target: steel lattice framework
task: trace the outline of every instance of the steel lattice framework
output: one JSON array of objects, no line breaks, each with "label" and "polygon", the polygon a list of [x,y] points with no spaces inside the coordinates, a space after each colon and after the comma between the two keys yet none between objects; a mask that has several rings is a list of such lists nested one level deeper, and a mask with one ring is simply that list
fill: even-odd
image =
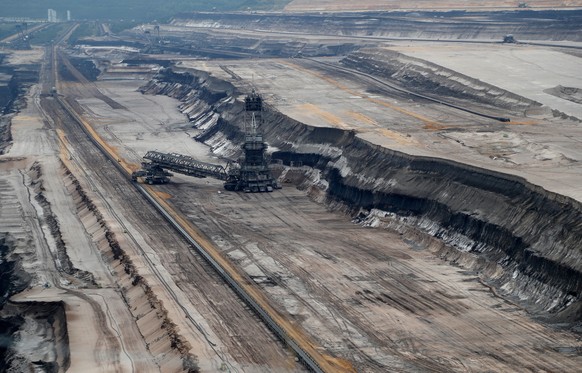
[{"label": "steel lattice framework", "polygon": [[163,153],[155,151],[148,151],[144,157],[144,158],[158,165],[163,168],[174,172],[197,177],[212,177],[221,180],[227,180],[228,175],[225,168],[220,165],[216,165],[199,161],[189,156],[173,153]]}]

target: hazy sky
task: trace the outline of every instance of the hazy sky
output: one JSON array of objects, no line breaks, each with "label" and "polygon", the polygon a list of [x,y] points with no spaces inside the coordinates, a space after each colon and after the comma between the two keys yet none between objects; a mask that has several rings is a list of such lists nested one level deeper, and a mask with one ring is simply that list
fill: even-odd
[{"label": "hazy sky", "polygon": [[179,12],[195,11],[226,10],[236,10],[250,7],[254,9],[272,9],[274,4],[283,4],[286,0],[159,0],[85,0],[0,0],[0,17],[14,17],[47,18],[47,12],[49,8],[57,10],[59,18],[66,18],[65,11],[70,10],[74,19],[152,19],[168,17]]}]

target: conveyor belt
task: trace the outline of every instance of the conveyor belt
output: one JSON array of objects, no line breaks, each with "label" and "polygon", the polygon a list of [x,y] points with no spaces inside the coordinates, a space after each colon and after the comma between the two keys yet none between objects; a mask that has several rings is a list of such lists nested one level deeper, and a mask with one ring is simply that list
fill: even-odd
[{"label": "conveyor belt", "polygon": [[[355,372],[349,363],[324,355],[316,345],[302,331],[276,311],[266,300],[259,290],[248,284],[231,264],[213,249],[202,244],[197,240],[187,222],[181,218],[166,204],[147,188],[136,183],[132,183],[179,233],[189,241],[195,249],[235,291],[239,296],[265,323],[283,342],[293,350],[309,370],[317,373],[332,372]],[[124,176],[130,176],[130,171],[124,164],[117,161],[117,157],[109,150],[88,124],[86,124],[66,101],[57,96],[56,101],[79,123],[81,128],[96,146]],[[153,152],[147,152],[152,158],[169,161],[168,154]],[[190,157],[180,156],[184,162],[187,159],[194,160]],[[197,163],[208,166],[215,166],[203,163],[193,160]],[[180,161],[177,157],[172,159]]]},{"label": "conveyor belt", "polygon": [[226,180],[228,175],[224,167],[220,165],[216,165],[202,162],[188,156],[174,153],[163,153],[155,151],[148,151],[143,159],[147,159],[163,168],[174,172],[197,177],[212,177],[221,180]]}]

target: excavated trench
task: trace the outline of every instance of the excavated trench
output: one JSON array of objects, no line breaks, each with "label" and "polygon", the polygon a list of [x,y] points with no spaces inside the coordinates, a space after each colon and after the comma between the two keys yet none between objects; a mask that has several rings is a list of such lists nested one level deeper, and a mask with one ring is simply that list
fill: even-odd
[{"label": "excavated trench", "polygon": [[0,232],[0,311],[10,296],[23,290],[27,287],[31,277],[22,268],[22,264],[19,259],[18,255],[13,253],[15,245],[12,238],[8,233]]},{"label": "excavated trench", "polygon": [[[334,56],[350,53],[359,47],[352,42],[330,41],[323,42],[307,38],[295,39],[286,35],[271,35],[267,38],[261,36],[241,35],[236,36],[215,34],[211,28],[207,31],[194,31],[180,32],[173,36],[171,31],[164,37],[164,43],[150,45],[144,40],[141,49],[143,53],[154,54],[179,54],[202,58],[226,59],[255,57],[259,58],[270,57],[294,57],[299,55],[310,57]],[[141,38],[142,36],[139,30],[135,29],[126,33],[134,38]],[[109,45],[116,45],[114,41]]]},{"label": "excavated trench", "polygon": [[172,20],[171,24],[204,27],[240,29],[256,29],[287,33],[292,32],[315,34],[357,36],[376,36],[400,38],[420,38],[445,40],[468,39],[488,39],[501,41],[504,35],[513,34],[519,40],[560,40],[581,41],[582,35],[578,32],[582,11],[576,10],[562,11],[558,10],[538,11],[523,10],[519,11],[479,12],[450,11],[446,12],[388,12],[338,13],[255,14],[247,13],[186,13],[178,15]]},{"label": "excavated trench", "polygon": [[[179,14],[171,20],[170,26],[185,27],[176,30],[171,27],[163,32],[163,43],[153,43],[145,38],[141,29],[137,28],[124,33],[135,39],[141,39],[140,49],[145,53],[156,54],[170,53],[220,59],[258,57],[314,57],[346,55],[368,45],[378,45],[378,38],[415,39],[455,42],[475,39],[502,42],[504,35],[514,35],[516,40],[541,41],[553,40],[568,41],[581,41],[578,26],[582,18],[582,11],[570,10],[566,11],[466,12],[408,12],[323,13],[287,14],[217,13],[189,13]],[[218,33],[216,29],[242,30],[238,35]],[[269,30],[269,36],[252,34],[254,30],[263,32]],[[345,40],[328,38],[334,35],[353,38]],[[112,40],[110,45],[115,45],[119,40]],[[317,35],[326,37],[318,41]],[[290,37],[289,33],[299,33]],[[85,45],[92,41],[83,41]]]},{"label": "excavated trench", "polygon": [[0,356],[0,367],[7,372],[22,372],[29,371],[53,373],[67,370],[70,365],[70,356],[68,334],[66,324],[65,304],[61,302],[34,302],[18,303],[10,302],[4,308],[2,312],[5,316],[7,329],[10,333],[10,337],[6,338],[8,342],[4,356]]},{"label": "excavated trench", "polygon": [[[533,315],[549,322],[565,323],[579,330],[582,319],[582,255],[579,244],[582,240],[582,205],[574,200],[545,190],[521,178],[442,159],[412,156],[375,145],[361,139],[352,131],[328,128],[314,128],[287,117],[269,107],[262,130],[269,145],[279,150],[271,155],[285,164],[300,164],[311,167],[311,182],[303,183],[302,187],[316,189],[324,198],[319,200],[334,208],[349,212],[355,222],[372,226],[388,226],[403,232],[414,232],[415,237],[425,236],[442,242],[432,251],[444,260],[479,273],[480,278],[503,296],[521,305]],[[229,84],[198,72],[176,73],[169,70],[142,88],[142,93],[170,95],[182,101],[180,108],[191,118],[193,126],[204,131],[196,137],[213,148],[221,157],[236,158],[239,154],[242,137],[242,101],[233,99],[242,94]]]},{"label": "excavated trench", "polygon": [[[9,301],[10,297],[26,289],[31,283],[34,275],[24,270],[22,256],[14,251],[17,245],[8,233],[0,233],[0,371],[13,372],[29,371],[56,372],[66,370],[70,363],[69,343],[65,310],[66,305],[62,302]],[[77,204],[77,213],[89,235],[95,238],[94,243],[116,277],[120,295],[135,319],[149,350],[162,370],[195,372],[199,371],[196,357],[190,352],[191,347],[179,333],[175,324],[169,319],[166,309],[145,279],[141,276],[130,257],[120,245],[101,214],[73,175],[65,168],[63,176],[68,192]],[[31,179],[30,187],[34,198],[42,212],[42,223],[46,225],[54,241],[54,256],[57,271],[70,280],[76,279],[72,288],[59,288],[88,302],[91,298],[74,289],[99,287],[92,274],[74,267],[69,257],[60,229],[60,224],[44,194],[42,179],[42,168],[35,162],[28,172]]]},{"label": "excavated trench", "polygon": [[97,286],[93,274],[87,271],[81,270],[75,267],[71,261],[67,252],[67,247],[63,239],[59,221],[53,212],[50,203],[45,196],[42,178],[42,170],[39,163],[35,162],[31,167],[29,171],[32,180],[31,187],[35,193],[34,197],[40,207],[43,211],[43,218],[41,219],[48,228],[54,240],[56,252],[54,254],[56,258],[55,262],[59,271],[65,273],[74,277],[81,281],[87,287],[93,287]]},{"label": "excavated trench", "polygon": [[26,101],[23,97],[30,86],[38,81],[39,70],[40,66],[35,64],[14,66],[4,63],[6,55],[0,53],[0,155],[3,154],[10,144],[12,138],[10,129],[12,116],[26,105]]},{"label": "excavated trench", "polygon": [[397,83],[401,86],[413,92],[421,92],[433,97],[443,98],[447,100],[456,102],[460,105],[470,107],[476,102],[493,114],[499,115],[499,109],[519,115],[528,110],[543,106],[539,103],[515,94],[425,60],[412,57],[390,50],[378,48],[364,48],[343,58],[340,63],[350,68]]},{"label": "excavated trench", "polygon": [[[43,303],[31,302],[24,306],[7,301],[11,296],[25,290],[32,280],[32,276],[23,269],[23,264],[20,256],[16,251],[17,244],[11,235],[0,231],[0,372],[15,372],[24,371],[27,366],[26,358],[22,354],[23,345],[29,340],[27,331],[33,323],[37,330],[42,330],[48,334],[52,333],[54,324],[60,325],[60,316],[65,316],[58,314],[59,305],[54,303]],[[41,351],[37,351],[35,366],[44,368],[48,372],[57,371],[58,364],[52,357],[52,346],[49,342],[43,344],[42,348],[46,354]],[[53,318],[40,321],[42,315],[54,314]],[[65,352],[62,362],[66,367],[67,361]]]},{"label": "excavated trench", "polygon": [[149,350],[157,361],[161,370],[176,370],[176,360],[183,371],[194,373],[199,371],[197,359],[191,352],[191,346],[180,334],[175,324],[171,321],[163,304],[157,297],[149,284],[139,273],[131,258],[120,245],[114,232],[112,231],[97,207],[85,192],[82,186],[69,170],[65,167],[65,180],[67,189],[77,204],[77,213],[88,232],[92,237],[98,237],[95,242],[100,253],[115,275],[121,296],[132,314]]},{"label": "excavated trench", "polygon": [[[20,244],[8,233],[0,232],[0,371],[11,372],[35,371],[54,372],[66,370],[70,364],[64,304],[60,302],[34,302],[18,303],[7,300],[13,295],[26,289],[35,276],[23,268],[23,255],[18,248]],[[25,94],[32,85],[38,82],[40,64],[17,65],[3,64],[5,55],[0,55],[0,155],[4,153],[11,143],[11,121],[13,116],[27,104]],[[42,193],[42,185],[38,184],[37,201],[45,207],[49,217],[54,219],[50,211],[50,206]],[[54,220],[49,223],[52,235],[60,236],[58,222]],[[70,270],[74,270],[71,265]]]}]

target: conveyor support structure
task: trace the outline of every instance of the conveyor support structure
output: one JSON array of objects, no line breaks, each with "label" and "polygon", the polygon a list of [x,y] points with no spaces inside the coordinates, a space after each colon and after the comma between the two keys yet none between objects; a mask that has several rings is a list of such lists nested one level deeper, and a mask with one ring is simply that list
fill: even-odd
[{"label": "conveyor support structure", "polygon": [[210,177],[225,181],[227,180],[228,176],[225,168],[220,165],[216,165],[199,161],[189,156],[173,153],[163,153],[155,151],[148,151],[144,157],[152,163],[149,164],[154,164],[164,169],[178,173],[201,178]]}]

